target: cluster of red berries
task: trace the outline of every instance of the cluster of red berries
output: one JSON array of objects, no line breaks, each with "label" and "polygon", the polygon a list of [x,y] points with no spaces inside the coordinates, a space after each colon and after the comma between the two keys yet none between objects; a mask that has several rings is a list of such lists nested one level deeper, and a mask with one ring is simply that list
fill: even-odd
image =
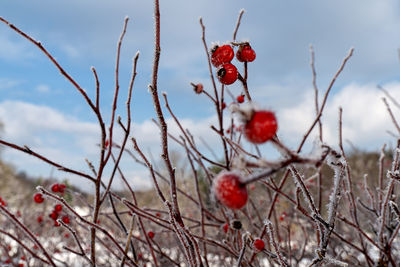
[{"label": "cluster of red berries", "polygon": [[4,207],[8,205],[6,203],[0,196],[0,205]]},{"label": "cluster of red berries", "polygon": [[[60,204],[56,204],[53,209],[49,216],[53,221],[55,226],[57,227],[61,225],[57,222],[57,220],[62,214],[63,206]],[[65,194],[64,193],[66,188],[66,184],[60,184],[56,183],[51,186],[51,191],[55,193]],[[36,193],[33,198],[35,203],[40,204],[44,202],[44,198],[42,193]],[[70,218],[65,213],[61,218],[62,221],[66,224],[70,224]],[[43,217],[44,216],[40,215],[37,217],[37,221],[39,224],[43,222]]]},{"label": "cluster of red berries", "polygon": [[[56,204],[53,209],[53,210],[49,215],[49,216],[54,222],[54,227],[55,225],[57,227],[61,225],[57,222],[57,220],[60,216],[63,209],[62,205],[60,204]],[[61,218],[62,222],[63,222],[66,224],[70,224],[70,219],[67,215],[63,215]]]},{"label": "cluster of red berries", "polygon": [[52,192],[63,194],[65,192],[66,186],[65,184],[60,184],[56,183],[54,184],[53,184],[51,188]]},{"label": "cluster of red berries", "polygon": [[[231,45],[228,44],[220,46],[216,45],[211,49],[211,62],[213,66],[217,68],[217,76],[219,80],[222,84],[228,85],[232,84],[237,80],[238,76],[238,70],[231,62],[234,57],[234,51]],[[255,60],[256,54],[248,42],[244,42],[246,43],[234,44],[239,46],[236,56],[237,60],[241,62],[251,62]]]}]

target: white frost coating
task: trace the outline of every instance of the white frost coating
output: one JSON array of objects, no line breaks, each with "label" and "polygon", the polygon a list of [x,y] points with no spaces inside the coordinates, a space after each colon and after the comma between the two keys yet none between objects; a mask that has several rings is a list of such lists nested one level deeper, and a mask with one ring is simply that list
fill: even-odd
[{"label": "white frost coating", "polygon": [[246,164],[245,157],[242,155],[240,155],[238,156],[233,159],[232,166],[234,166],[234,169],[241,170],[245,169],[246,168]]},{"label": "white frost coating", "polygon": [[92,66],[90,67],[91,71],[94,71],[96,69],[94,68],[96,67]]},{"label": "white frost coating", "polygon": [[337,260],[328,256],[325,256],[325,260],[329,263],[331,263],[335,265],[340,266],[347,267],[348,265],[347,263]]},{"label": "white frost coating", "polygon": [[133,61],[136,57],[139,57],[140,53],[140,51],[137,51],[134,58],[133,57]]},{"label": "white frost coating", "polygon": [[125,20],[129,20],[129,16],[127,14],[124,19]]},{"label": "white frost coating", "polygon": [[167,93],[164,91],[162,91],[162,95],[165,96],[167,96]]},{"label": "white frost coating", "polygon": [[[313,216],[315,215],[314,211],[313,206],[315,207],[314,201],[311,195],[311,200],[307,197],[306,188],[297,180],[300,179],[304,181],[304,177],[301,177],[303,176],[299,174],[296,175],[296,174],[293,169],[294,168],[290,168],[290,170],[292,174],[294,182],[295,182],[296,188],[300,188],[304,198],[306,201],[308,205],[311,212],[312,217]],[[297,175],[299,176],[298,178]]]},{"label": "white frost coating", "polygon": [[44,188],[43,187],[39,185],[39,186],[36,187],[36,190],[43,192],[44,190]]},{"label": "white frost coating", "polygon": [[230,106],[231,113],[235,115],[240,122],[244,123],[250,120],[254,112],[255,111],[260,110],[259,106],[256,103],[252,102],[247,102],[240,105],[241,106],[236,105],[232,105],[232,109]]},{"label": "white frost coating", "polygon": [[328,211],[328,224],[330,225],[332,224],[336,214],[336,210],[339,203],[341,197],[340,190],[340,185],[343,178],[344,177],[345,163],[344,156],[343,158],[340,154],[334,153],[330,153],[327,158],[329,166],[334,170],[334,186],[329,198]]}]

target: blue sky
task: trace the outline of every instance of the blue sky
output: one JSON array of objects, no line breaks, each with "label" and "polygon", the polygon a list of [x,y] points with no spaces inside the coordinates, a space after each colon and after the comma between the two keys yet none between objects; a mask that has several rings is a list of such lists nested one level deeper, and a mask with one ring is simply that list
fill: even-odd
[{"label": "blue sky", "polygon": [[[161,0],[161,54],[159,88],[167,93],[172,107],[188,128],[198,135],[207,135],[209,126],[215,119],[212,106],[205,97],[195,95],[189,85],[191,81],[204,83],[206,89],[211,89],[206,59],[200,37],[199,16],[203,17],[208,45],[216,41],[224,42],[230,40],[240,8],[246,10],[238,35],[238,40],[250,40],[257,54],[257,60],[249,66],[249,85],[252,95],[260,105],[274,110],[278,116],[280,135],[288,145],[295,146],[312,119],[313,107],[309,45],[315,48],[319,88],[324,91],[350,47],[355,47],[354,55],[335,85],[324,118],[326,141],[335,145],[337,128],[337,108],[344,106],[344,136],[361,149],[378,150],[384,142],[391,142],[386,130],[394,131],[381,100],[383,94],[375,88],[377,84],[383,85],[395,97],[400,97],[398,49],[400,45],[400,3],[394,0],[382,1],[363,0],[347,1],[229,1],[193,1]],[[93,66],[97,69],[101,82],[101,106],[105,118],[109,118],[114,85],[114,73],[116,45],[125,16],[131,18],[122,48],[120,76],[121,90],[120,104],[124,102],[130,74],[132,57],[140,50],[138,74],[134,90],[133,105],[134,133],[146,149],[156,155],[159,136],[150,121],[154,113],[147,87],[150,81],[153,51],[153,1],[94,0],[88,1],[15,1],[0,2],[0,15],[42,42],[72,76],[93,96],[94,81],[89,67]],[[97,159],[98,128],[94,116],[82,98],[39,50],[4,25],[0,25],[0,119],[5,125],[2,139],[27,146],[66,165],[87,171],[84,158]],[[34,159],[6,149],[2,152],[4,158],[29,174],[48,176],[50,168]],[[141,169],[127,169],[138,186],[149,184],[145,171]],[[238,83],[228,87],[235,96],[242,91]],[[54,175],[60,179],[66,177],[77,183],[77,179],[56,171]],[[218,138],[209,136],[211,145],[218,145]],[[178,133],[176,127],[171,124],[171,131]],[[117,113],[124,115],[124,105]]]}]

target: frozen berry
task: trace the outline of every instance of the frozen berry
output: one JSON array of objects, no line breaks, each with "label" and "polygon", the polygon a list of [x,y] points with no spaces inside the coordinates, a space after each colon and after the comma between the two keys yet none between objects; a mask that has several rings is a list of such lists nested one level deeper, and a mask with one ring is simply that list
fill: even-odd
[{"label": "frozen berry", "polygon": [[191,83],[191,86],[192,84],[194,90],[196,94],[201,94],[203,91],[203,84],[199,83],[197,84]]},{"label": "frozen berry", "polygon": [[222,228],[223,228],[224,233],[227,233],[229,229],[229,224],[227,223],[225,223]]},{"label": "frozen berry", "polygon": [[231,46],[229,45],[224,45],[222,46],[216,46],[212,49],[211,60],[212,64],[216,67],[218,67],[223,64],[231,62],[234,56],[234,52]]},{"label": "frozen berry", "polygon": [[253,249],[258,252],[263,250],[265,246],[265,244],[263,240],[259,239],[255,239],[253,243]]},{"label": "frozen berry", "polygon": [[56,204],[54,207],[54,211],[58,213],[61,212],[63,208],[61,204]]},{"label": "frozen berry", "polygon": [[214,193],[216,197],[221,203],[229,208],[234,209],[239,209],[243,207],[247,203],[248,195],[247,190],[245,184],[242,183],[241,178],[238,174],[234,172],[222,171],[215,179],[214,177],[212,188]]},{"label": "frozen berry", "polygon": [[254,61],[256,57],[256,53],[255,52],[249,44],[247,43],[248,44],[241,45],[238,50],[236,54],[237,59],[241,62],[250,62]]},{"label": "frozen berry", "polygon": [[49,214],[49,217],[54,220],[57,220],[58,216],[58,213],[54,211],[53,212]]},{"label": "frozen berry", "polygon": [[109,141],[107,138],[105,141],[104,147],[105,146],[106,149],[109,145]]},{"label": "frozen berry", "polygon": [[37,217],[37,221],[38,223],[42,223],[43,221],[43,215],[42,217],[41,215]]},{"label": "frozen berry", "polygon": [[226,63],[221,66],[220,67],[217,71],[217,76],[219,80],[222,84],[228,85],[232,84],[236,81],[238,77],[238,73],[237,69],[234,65],[230,63]]},{"label": "frozen berry", "polygon": [[40,193],[36,193],[34,196],[34,201],[39,204],[42,203],[43,203],[44,199],[42,194]]},{"label": "frozen berry", "polygon": [[150,239],[153,239],[155,235],[155,233],[151,231],[150,230],[147,234]]},{"label": "frozen berry", "polygon": [[238,96],[237,95],[237,99],[236,97],[238,103],[243,103],[245,98],[246,97],[242,94]]},{"label": "frozen berry", "polygon": [[244,133],[247,139],[251,142],[256,144],[260,144],[265,142],[269,140],[276,134],[277,128],[277,121],[275,116],[272,112],[264,110],[254,111],[252,115],[250,120],[246,122],[245,126]]},{"label": "frozen berry", "polygon": [[60,193],[64,193],[65,189],[66,189],[66,185],[64,184],[59,184],[58,186],[59,188],[58,189]]},{"label": "frozen berry", "polygon": [[62,217],[62,221],[66,224],[70,224],[70,218],[66,215]]},{"label": "frozen berry", "polygon": [[55,185],[54,183],[51,187],[52,192],[57,192],[55,193],[59,192],[59,185],[57,182]]},{"label": "frozen berry", "polygon": [[221,107],[221,108],[223,111],[226,107],[226,103],[224,102],[222,102]]}]

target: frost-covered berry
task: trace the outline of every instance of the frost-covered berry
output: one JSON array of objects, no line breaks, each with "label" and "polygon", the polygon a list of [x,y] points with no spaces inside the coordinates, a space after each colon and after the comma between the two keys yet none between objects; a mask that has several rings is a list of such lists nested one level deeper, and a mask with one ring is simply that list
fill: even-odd
[{"label": "frost-covered berry", "polygon": [[63,194],[66,188],[66,185],[64,184],[60,184],[58,185],[59,189],[59,193],[62,193]]},{"label": "frost-covered berry", "polygon": [[250,62],[254,61],[256,57],[256,53],[248,43],[245,44],[240,46],[236,54],[236,58],[241,62]]},{"label": "frost-covered berry", "polygon": [[59,216],[57,212],[53,211],[53,212],[49,214],[49,217],[54,220],[57,220],[58,216]]},{"label": "frost-covered berry", "polygon": [[234,65],[230,63],[226,63],[221,66],[220,67],[217,71],[217,76],[219,80],[222,84],[228,85],[232,84],[236,81],[238,77],[238,73],[237,69]]},{"label": "frost-covered berry", "polygon": [[213,181],[212,189],[216,197],[221,203],[229,208],[234,209],[239,209],[243,207],[247,203],[248,195],[246,185],[241,181],[241,177],[235,172],[222,171]]},{"label": "frost-covered berry", "polygon": [[265,142],[271,139],[276,133],[278,127],[276,118],[273,112],[265,110],[260,110],[258,111],[254,111],[250,119],[246,123],[244,129],[244,133],[247,140],[251,142],[256,144],[260,144]]},{"label": "frost-covered berry", "polygon": [[222,228],[225,234],[226,233],[227,233],[229,229],[229,224],[227,223],[225,223]]},{"label": "frost-covered berry", "polygon": [[197,84],[191,83],[191,86],[192,84],[194,90],[196,94],[201,94],[203,91],[203,84],[199,83]]},{"label": "frost-covered berry", "polygon": [[150,239],[153,239],[155,237],[155,233],[151,231],[150,230],[147,234]]},{"label": "frost-covered berry", "polygon": [[59,192],[59,185],[57,182],[55,185],[54,183],[51,187],[51,191],[56,193]]},{"label": "frost-covered berry", "polygon": [[62,221],[66,224],[70,224],[70,218],[66,215],[62,217]]},{"label": "frost-covered berry", "polygon": [[212,64],[216,67],[218,67],[223,64],[231,62],[234,56],[234,52],[231,46],[229,45],[225,45],[221,46],[216,46],[212,49],[211,54],[211,60]]},{"label": "frost-covered berry", "polygon": [[262,251],[264,249],[265,245],[264,241],[260,239],[255,239],[253,243],[253,250],[255,250],[257,252]]},{"label": "frost-covered berry", "polygon": [[43,203],[44,199],[42,194],[40,193],[36,193],[34,196],[34,201],[39,204],[42,203]]},{"label": "frost-covered berry", "polygon": [[54,207],[54,211],[58,213],[62,211],[62,207],[63,208],[61,204],[56,204]]},{"label": "frost-covered berry", "polygon": [[237,98],[236,98],[238,103],[243,103],[245,99],[245,97],[242,93],[241,95],[237,96]]}]

